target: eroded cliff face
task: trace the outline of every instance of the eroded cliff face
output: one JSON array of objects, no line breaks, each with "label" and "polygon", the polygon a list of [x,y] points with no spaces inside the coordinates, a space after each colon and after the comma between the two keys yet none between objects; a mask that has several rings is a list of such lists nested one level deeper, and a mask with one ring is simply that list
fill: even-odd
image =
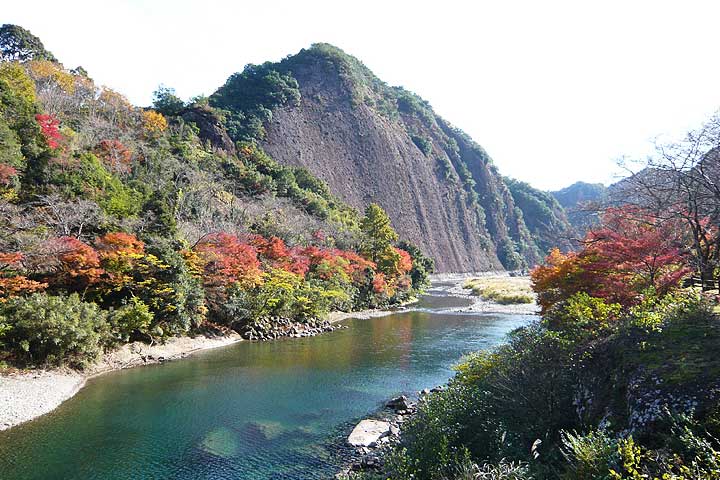
[{"label": "eroded cliff face", "polygon": [[466,135],[436,115],[425,101],[404,89],[387,86],[356,59],[329,45],[316,45],[276,64],[272,68],[295,79],[300,93],[299,101],[275,106],[264,125],[265,134],[260,144],[270,156],[282,164],[304,167],[327,183],[333,193],[360,211],[374,201],[386,210],[399,234],[433,257],[440,272],[460,272],[523,268],[536,263],[543,254],[528,230],[511,194],[487,153]]}]

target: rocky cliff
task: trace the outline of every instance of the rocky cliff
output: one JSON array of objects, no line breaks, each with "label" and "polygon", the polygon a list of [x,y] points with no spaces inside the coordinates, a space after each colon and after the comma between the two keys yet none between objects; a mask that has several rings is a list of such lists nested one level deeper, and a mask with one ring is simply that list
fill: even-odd
[{"label": "rocky cliff", "polygon": [[234,121],[242,126],[235,129],[234,139],[241,140],[255,122],[262,121],[263,128],[253,127],[257,139],[268,154],[282,164],[305,167],[329,185],[331,191],[356,208],[362,209],[371,202],[379,203],[388,213],[401,236],[416,244],[436,261],[439,272],[524,268],[539,261],[547,243],[539,241],[528,230],[522,212],[487,153],[469,137],[435,114],[429,104],[416,95],[401,88],[386,85],[356,59],[329,45],[319,44],[275,64],[247,67],[245,72],[235,75],[211,97],[211,104],[234,112]]}]

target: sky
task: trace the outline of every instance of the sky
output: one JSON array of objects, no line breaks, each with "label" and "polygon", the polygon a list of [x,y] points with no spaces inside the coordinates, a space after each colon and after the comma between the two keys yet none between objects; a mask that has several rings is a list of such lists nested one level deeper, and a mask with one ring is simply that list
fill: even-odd
[{"label": "sky", "polygon": [[183,98],[212,93],[227,77],[247,64],[275,61],[317,42],[331,43],[362,60],[376,75],[391,85],[401,85],[428,100],[438,114],[468,133],[487,150],[502,173],[544,189],[559,189],[577,181],[609,183],[622,173],[616,163],[619,158],[643,158],[652,152],[654,139],[679,137],[720,108],[720,64],[717,52],[717,21],[720,16],[720,1],[612,1],[424,1],[420,0],[308,1],[135,0],[95,1],[0,0],[0,23],[20,24],[41,38],[46,46],[68,69],[82,65],[96,81],[122,93],[138,106],[150,105],[153,91],[161,84],[171,87]]}]

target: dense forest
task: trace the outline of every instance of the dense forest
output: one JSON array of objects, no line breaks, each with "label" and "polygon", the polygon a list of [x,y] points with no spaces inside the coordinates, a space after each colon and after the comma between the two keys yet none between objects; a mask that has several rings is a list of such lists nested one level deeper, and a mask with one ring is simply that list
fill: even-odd
[{"label": "dense forest", "polygon": [[[265,153],[253,137],[262,126],[263,102],[286,100],[272,85],[287,80],[272,74],[264,76],[271,85],[252,94],[222,89],[214,97],[182,102],[169,88],[158,89],[152,108],[136,108],[117,92],[96,85],[83,68],[65,69],[37,38],[20,27],[4,25],[0,31],[0,343],[0,361],[21,365],[64,364],[81,366],[106,348],[135,339],[156,342],[169,336],[236,329],[259,322],[287,319],[303,322],[321,317],[329,311],[380,307],[403,302],[424,286],[434,265],[416,247],[400,240],[383,209],[371,203],[362,215],[331,194],[326,185],[305,169],[282,166]],[[210,105],[234,105],[236,109],[220,110]]]}]

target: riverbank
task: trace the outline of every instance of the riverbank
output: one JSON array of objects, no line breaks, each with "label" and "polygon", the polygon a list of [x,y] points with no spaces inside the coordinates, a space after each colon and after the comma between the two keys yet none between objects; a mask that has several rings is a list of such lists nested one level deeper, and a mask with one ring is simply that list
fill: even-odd
[{"label": "riverbank", "polygon": [[174,337],[162,344],[149,345],[139,342],[127,344],[105,354],[96,362],[81,372],[65,369],[18,371],[0,375],[0,430],[4,430],[49,413],[82,389],[88,379],[111,371],[160,363],[187,357],[196,352],[226,346],[242,340],[239,334],[234,333],[218,336]]},{"label": "riverbank", "polygon": [[[232,332],[226,335],[210,336],[200,335],[193,337],[174,337],[161,344],[150,345],[140,342],[127,344],[103,355],[98,361],[81,372],[68,369],[36,370],[19,370],[8,373],[0,373],[0,431],[13,427],[49,413],[79,392],[90,378],[112,371],[155,364],[184,358],[196,352],[227,346],[244,340],[240,334]],[[355,312],[331,312],[326,319],[331,325],[350,318],[368,319],[392,314],[398,310],[386,310],[375,309]],[[402,309],[418,300],[414,299],[398,307]]]},{"label": "riverbank", "polygon": [[[88,379],[107,372],[140,366],[150,365],[184,358],[195,352],[226,346],[244,340],[239,334],[232,332],[231,334],[218,336],[174,337],[161,344],[150,345],[139,342],[128,344],[103,355],[101,359],[82,372],[63,369],[22,371],[0,374],[0,431],[26,422],[50,412],[81,390]],[[462,282],[472,275],[439,275],[434,280],[451,284],[443,290],[451,295],[473,299],[471,306],[454,309],[459,312],[534,314],[536,309],[523,306],[494,304],[471,295],[462,288]],[[408,309],[419,300],[414,298],[392,309],[376,309],[353,312],[332,312],[324,319],[332,325],[350,318],[367,319],[390,315]]]}]

